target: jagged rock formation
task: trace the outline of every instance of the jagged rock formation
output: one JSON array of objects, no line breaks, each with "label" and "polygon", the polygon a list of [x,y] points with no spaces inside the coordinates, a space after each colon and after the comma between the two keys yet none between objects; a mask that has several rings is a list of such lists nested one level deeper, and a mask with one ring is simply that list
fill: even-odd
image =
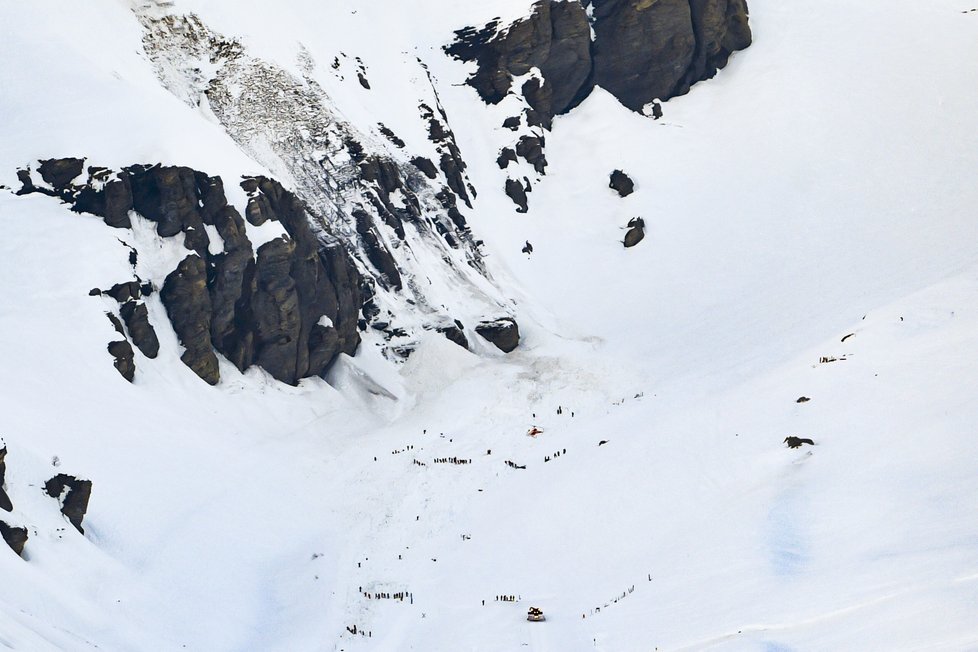
[{"label": "jagged rock formation", "polygon": [[22,556],[24,548],[28,539],[28,533],[26,528],[20,527],[12,527],[0,519],[0,535],[7,544],[18,556]]},{"label": "jagged rock formation", "polygon": [[520,338],[518,326],[515,320],[510,317],[504,317],[497,320],[482,322],[476,326],[476,332],[505,353],[509,353],[517,348]]},{"label": "jagged rock formation", "polygon": [[45,482],[44,489],[49,496],[60,500],[62,513],[80,533],[84,534],[82,523],[87,511],[92,489],[92,482],[88,480],[81,480],[75,477],[64,474],[59,474]]},{"label": "jagged rock formation", "polygon": [[615,169],[610,176],[609,187],[617,192],[620,197],[626,197],[634,192],[634,182],[629,176],[622,171]]},{"label": "jagged rock formation", "polygon": [[11,512],[13,508],[12,503],[4,488],[6,467],[5,458],[7,451],[5,446],[0,449],[0,509],[9,512]]},{"label": "jagged rock formation", "polygon": [[[468,80],[486,102],[496,104],[510,92],[513,80],[539,69],[539,78],[529,79],[520,90],[541,123],[548,129],[553,116],[565,113],[587,96],[595,85],[605,88],[630,109],[638,111],[657,98],[663,100],[686,93],[694,82],[712,77],[724,65],[732,52],[746,48],[751,42],[746,0],[586,0],[580,1],[539,0],[530,16],[501,29],[497,20],[479,29],[471,27],[456,32],[457,40],[446,50],[451,56],[478,63],[478,70]],[[589,22],[585,6],[592,8],[592,16]]]}]

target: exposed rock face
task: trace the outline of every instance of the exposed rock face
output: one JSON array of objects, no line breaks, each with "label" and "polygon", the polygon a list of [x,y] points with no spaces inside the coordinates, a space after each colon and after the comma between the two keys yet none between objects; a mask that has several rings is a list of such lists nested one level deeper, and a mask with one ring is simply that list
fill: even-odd
[{"label": "exposed rock face", "polygon": [[749,47],[751,40],[746,2],[742,0],[593,0],[595,21],[594,82],[612,93],[626,106],[637,111],[656,98],[664,100],[687,92],[692,84],[711,77],[725,64],[731,52]]},{"label": "exposed rock face", "polygon": [[87,511],[92,489],[92,482],[88,480],[81,480],[75,477],[64,474],[59,474],[45,482],[45,492],[51,497],[60,499],[62,513],[80,533],[84,534],[82,523]]},{"label": "exposed rock face", "polygon": [[120,313],[125,323],[133,342],[145,356],[152,359],[158,355],[160,344],[154,328],[150,323],[148,317],[148,311],[146,306],[143,302],[129,301],[121,306]]},{"label": "exposed rock face", "polygon": [[133,200],[129,174],[112,175],[107,169],[89,167],[90,178],[88,183],[80,190],[73,209],[77,212],[86,212],[101,216],[107,225],[117,228],[131,228],[131,223],[128,213],[133,207]]},{"label": "exposed rock face", "polygon": [[187,167],[135,166],[127,169],[130,175],[134,210],[157,224],[157,233],[163,237],[172,237],[183,231],[185,235],[185,246],[203,258],[207,255],[208,237],[206,233],[199,205],[202,198],[198,191],[197,179],[194,171]]},{"label": "exposed rock face", "polygon": [[589,78],[592,70],[590,27],[584,7],[578,2],[560,2],[545,0],[536,4],[530,16],[511,25],[507,30],[497,33],[498,23],[492,23],[479,30],[469,28],[457,32],[458,40],[446,50],[451,55],[467,61],[478,61],[478,70],[469,80],[486,102],[497,104],[509,91],[514,77],[526,75],[535,67],[541,71],[543,79],[525,88],[530,106],[543,116],[548,127],[552,116],[567,112],[590,92]]},{"label": "exposed rock face", "polygon": [[9,525],[4,521],[0,521],[0,536],[17,555],[22,556],[23,551],[28,538],[28,533],[26,528],[18,527],[13,527]]},{"label": "exposed rock face", "polygon": [[211,347],[210,335],[211,305],[210,296],[207,290],[207,275],[204,260],[196,254],[191,254],[181,261],[176,269],[167,276],[161,291],[161,296],[175,331],[185,349],[180,359],[200,377],[211,385],[216,385],[220,378],[218,360]]},{"label": "exposed rock face", "polygon": [[53,159],[41,161],[39,166],[38,171],[44,181],[50,185],[57,191],[66,191],[70,186],[72,181],[82,173],[85,160],[76,158],[65,158],[63,159]]},{"label": "exposed rock face", "polygon": [[518,142],[516,148],[516,154],[524,159],[533,166],[536,172],[540,174],[545,174],[547,163],[543,150],[545,143],[544,137],[528,136],[522,136]]},{"label": "exposed rock face", "polygon": [[594,0],[595,34],[595,82],[610,92],[630,109],[639,110],[654,98],[666,99],[675,94],[675,89],[690,67],[696,45],[689,0]]},{"label": "exposed rock face", "polygon": [[[305,203],[273,180],[262,177],[247,178],[241,184],[250,197],[245,214],[255,226],[271,221],[280,223],[285,235],[262,245],[255,254],[240,213],[227,202],[222,180],[185,167],[132,166],[117,173],[92,166],[86,186],[69,185],[81,174],[83,161],[77,158],[42,162],[46,181],[75,210],[93,212],[115,226],[129,226],[130,209],[155,222],[159,236],[172,237],[182,233],[189,253],[163,281],[160,296],[185,351],[180,358],[199,376],[212,385],[220,381],[218,351],[243,370],[256,363],[282,382],[296,384],[303,377],[322,375],[340,352],[353,355],[359,343],[358,321],[362,280],[351,255],[328,233],[314,233]],[[104,293],[117,300],[130,337],[144,355],[155,358],[161,345],[140,298],[152,291],[152,285],[138,279],[114,285]],[[396,265],[369,225],[375,247],[366,251],[395,288],[402,286]],[[131,382],[135,374],[132,346],[125,339],[108,345],[118,371]],[[365,172],[380,187],[402,183],[397,170],[378,161]],[[393,227],[400,226],[401,214],[414,219],[410,209],[381,212]],[[214,227],[224,244],[221,252],[213,255],[206,227]],[[24,170],[24,189],[41,190]],[[130,261],[134,266],[138,255],[130,251]],[[110,315],[120,333],[118,319]],[[378,207],[386,210],[381,198]]]},{"label": "exposed rock face", "polygon": [[463,324],[457,320],[452,324],[443,326],[438,328],[438,332],[442,333],[447,339],[460,346],[465,349],[469,348],[468,341],[463,331]]},{"label": "exposed rock face", "polygon": [[5,446],[0,449],[0,509],[9,512],[13,509],[11,501],[4,488],[6,466],[5,465],[5,457],[8,452]]},{"label": "exposed rock face", "polygon": [[621,170],[614,170],[610,177],[609,187],[615,190],[621,197],[625,197],[633,193],[634,189],[634,183],[630,177]]},{"label": "exposed rock face", "polygon": [[133,382],[135,374],[134,352],[131,346],[127,340],[109,342],[107,349],[114,360],[114,366],[127,381]]},{"label": "exposed rock face", "polygon": [[476,332],[481,336],[493,344],[502,351],[508,353],[516,349],[519,343],[519,331],[517,323],[513,318],[506,317],[495,320],[483,322],[476,326]]},{"label": "exposed rock face", "polygon": [[[526,75],[534,66],[541,71],[543,80],[529,80],[521,90],[530,107],[540,116],[542,124],[549,128],[551,117],[570,111],[597,85],[609,91],[626,106],[637,111],[656,98],[664,100],[687,92],[693,83],[713,76],[726,62],[731,53],[751,45],[746,0],[592,0],[578,1],[540,0],[531,15],[501,30],[498,23],[457,31],[457,41],[446,50],[451,56],[478,63],[478,70],[468,81],[488,103],[498,103],[510,90],[514,76]],[[593,20],[589,25],[585,6],[593,6]]]},{"label": "exposed rock face", "polygon": [[690,86],[698,81],[713,77],[719,69],[724,67],[733,52],[747,48],[752,43],[752,36],[748,21],[748,8],[745,0],[689,0],[696,41],[696,47],[690,67],[678,88],[679,94],[686,92]]},{"label": "exposed rock face", "polygon": [[357,221],[357,232],[362,240],[363,246],[372,265],[383,275],[381,279],[391,286],[398,289],[402,287],[401,275],[391,254],[381,242],[369,214],[361,210],[357,210],[353,213]]}]

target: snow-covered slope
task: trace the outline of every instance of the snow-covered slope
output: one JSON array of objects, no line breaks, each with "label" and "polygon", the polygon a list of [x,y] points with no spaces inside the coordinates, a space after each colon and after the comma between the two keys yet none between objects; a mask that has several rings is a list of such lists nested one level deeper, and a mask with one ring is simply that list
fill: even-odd
[{"label": "snow-covered slope", "polygon": [[[0,433],[7,448],[5,486],[15,509],[0,520],[29,529],[24,558],[0,549],[0,642],[11,649],[254,650],[863,650],[978,649],[978,485],[973,388],[978,385],[978,130],[978,13],[964,0],[843,3],[752,0],[754,42],[717,77],[666,103],[661,121],[631,113],[600,88],[547,133],[547,176],[534,179],[530,213],[516,214],[495,159],[513,135],[500,127],[516,97],[487,108],[463,81],[471,68],[443,55],[454,29],[527,14],[530,3],[373,2],[356,8],[298,0],[247,7],[225,0],[171,2],[1,2],[0,189]],[[221,384],[209,387],[180,362],[181,349],[157,292],[145,300],[162,345],[155,361],[136,354],[136,383],[123,381],[105,351],[116,302],[87,293],[132,274],[120,236],[148,249],[165,245],[148,226],[125,235],[40,194],[15,198],[16,170],[39,159],[78,155],[114,169],[141,162],[187,165],[227,179],[266,173],[301,191],[302,180],[275,149],[250,146],[218,116],[161,84],[139,17],[192,13],[215,32],[242,42],[252,56],[320,86],[330,114],[384,152],[398,153],[375,128],[384,123],[414,152],[435,156],[418,103],[440,101],[478,196],[465,213],[486,265],[454,285],[449,265],[427,250],[410,264],[435,275],[428,298],[474,317],[493,307],[512,311],[520,322],[521,346],[506,356],[474,338],[471,352],[419,327],[406,362],[385,358],[382,338],[367,332],[356,357],[343,356],[326,377],[284,386],[256,366],[242,373],[221,358]],[[59,472],[94,481],[84,536],[72,528],[40,487]],[[647,223],[647,239],[627,251],[620,243],[627,222],[638,215]],[[606,186],[616,167],[636,180],[636,192],[623,200]],[[814,447],[784,448],[790,435],[813,438]],[[546,623],[525,622],[528,606],[542,607]],[[411,305],[391,291],[392,311]],[[359,56],[371,90],[359,84]]]}]

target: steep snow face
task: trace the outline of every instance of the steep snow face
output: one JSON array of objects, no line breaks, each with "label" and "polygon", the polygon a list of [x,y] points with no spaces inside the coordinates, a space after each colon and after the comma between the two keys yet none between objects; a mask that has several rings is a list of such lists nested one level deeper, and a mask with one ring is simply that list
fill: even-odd
[{"label": "steep snow face", "polygon": [[[341,10],[313,1],[248,7],[222,0],[165,3],[51,2],[5,4],[0,47],[4,84],[0,99],[0,225],[0,356],[4,360],[0,400],[11,511],[0,520],[29,529],[24,560],[0,546],[0,641],[15,649],[399,650],[969,649],[978,644],[972,606],[978,601],[975,456],[978,253],[976,230],[978,136],[969,123],[978,110],[978,14],[963,0],[848,3],[753,0],[754,43],[713,80],[666,104],[658,122],[635,115],[598,90],[547,135],[548,175],[535,177],[529,214],[515,214],[494,159],[514,134],[501,126],[513,103],[486,108],[463,82],[470,70],[439,52],[457,27],[526,15],[529,3],[377,3]],[[104,314],[114,302],[86,293],[128,275],[127,250],[108,227],[41,196],[12,197],[16,168],[37,159],[75,154],[116,169],[144,160],[187,165],[230,179],[262,172],[302,187],[304,164],[243,136],[248,126],[194,103],[192,64],[167,89],[159,82],[160,60],[146,54],[142,17],[191,14],[222,38],[240,40],[251,58],[320,90],[328,124],[375,135],[367,144],[404,163],[376,125],[382,122],[413,151],[436,153],[417,105],[437,92],[478,195],[467,215],[495,288],[475,269],[456,288],[434,281],[425,293],[474,316],[500,296],[514,298],[523,345],[505,357],[469,333],[474,354],[433,333],[420,333],[408,362],[393,366],[369,330],[356,358],[342,358],[327,377],[289,387],[221,360],[222,384],[209,388],[186,368],[157,294],[146,300],[161,351],[129,385],[113,369],[104,345],[115,335]],[[95,482],[82,538],[40,486],[61,471]],[[646,240],[625,251],[621,227],[638,215],[646,222]],[[450,265],[427,253],[417,266],[436,275],[467,265],[459,249]],[[622,200],[606,184],[614,168],[635,179],[635,192]],[[815,446],[789,451],[781,441],[789,435],[813,438]],[[544,609],[545,623],[525,622],[530,605]],[[359,83],[359,56],[371,90]]]}]

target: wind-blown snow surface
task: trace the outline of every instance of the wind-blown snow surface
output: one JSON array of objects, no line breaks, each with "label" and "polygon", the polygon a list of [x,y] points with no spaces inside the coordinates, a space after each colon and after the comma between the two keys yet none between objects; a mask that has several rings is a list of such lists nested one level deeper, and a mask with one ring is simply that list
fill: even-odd
[{"label": "wind-blown snow surface", "polygon": [[[506,105],[487,109],[460,82],[466,72],[436,50],[454,28],[524,8],[525,3],[374,3],[352,11],[296,1],[286,13],[210,0],[182,3],[227,33],[238,34],[284,66],[298,39],[319,58],[338,48],[365,59],[374,91],[362,92],[350,76],[328,88],[349,121],[390,124],[416,103],[396,81],[416,55],[430,66],[480,197],[469,217],[496,279],[517,304],[524,344],[514,354],[470,354],[434,334],[398,369],[379,358],[370,339],[329,378],[291,388],[222,363],[222,385],[209,388],[179,362],[179,348],[156,295],[147,301],[163,347],[155,362],[136,354],[137,382],[129,386],[110,365],[108,299],[86,296],[129,273],[118,233],[45,197],[0,194],[0,360],[0,432],[9,448],[7,484],[16,511],[0,518],[31,530],[24,561],[0,549],[0,643],[13,649],[382,650],[675,650],[978,649],[978,446],[974,389],[978,384],[978,17],[964,0],[843,3],[752,0],[755,43],[715,79],[668,103],[658,123],[630,114],[599,90],[548,136],[549,175],[534,187],[529,215],[514,214],[494,161]],[[105,166],[160,160],[229,176],[260,171],[217,127],[159,88],[139,49],[139,27],[125,3],[3,2],[0,182],[16,188],[12,170],[37,158],[82,154]],[[84,538],[69,527],[39,485],[57,471],[90,477],[95,485]],[[636,214],[645,217],[649,236],[636,249],[620,247],[621,227]],[[620,166],[636,179],[637,192],[622,201],[606,188],[608,172]],[[780,444],[787,435],[812,437],[817,446],[792,452]],[[423,141],[404,117],[397,132],[410,143]],[[547,623],[524,622],[530,605],[545,609]],[[411,593],[404,602],[363,595]],[[473,461],[466,465],[433,463],[448,456]],[[535,245],[531,258],[519,253],[526,238]]]}]

